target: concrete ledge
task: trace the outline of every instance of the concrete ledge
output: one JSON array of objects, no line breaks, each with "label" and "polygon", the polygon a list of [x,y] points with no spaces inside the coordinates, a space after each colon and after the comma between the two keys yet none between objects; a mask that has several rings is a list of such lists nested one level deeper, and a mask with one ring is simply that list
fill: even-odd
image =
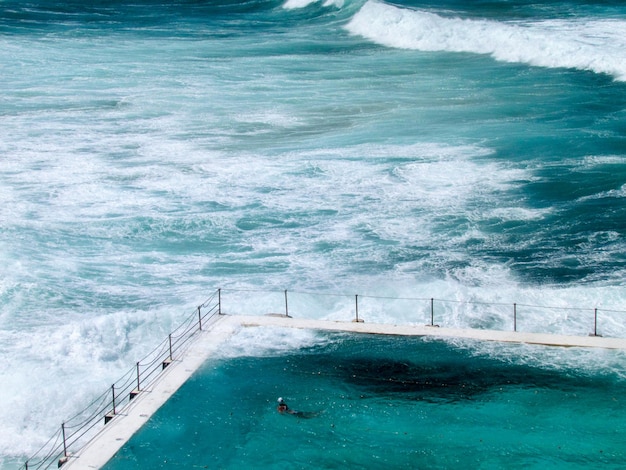
[{"label": "concrete ledge", "polygon": [[599,336],[576,336],[491,330],[467,329],[434,327],[429,325],[401,325],[375,324],[364,322],[345,322],[321,320],[310,320],[281,316],[233,316],[243,326],[268,326],[283,327],[376,334],[410,336],[454,337],[488,341],[522,343],[564,347],[586,347],[610,349],[626,349],[626,339],[618,338],[607,338]]},{"label": "concrete ledge", "polygon": [[308,320],[275,315],[259,316],[250,316],[238,315],[232,318],[237,318],[242,326],[268,326],[309,329],[316,330],[343,331],[384,335],[415,336],[435,336],[447,338],[465,338],[483,341],[497,341],[507,343],[520,343],[537,344],[549,346],[614,349],[626,349],[626,339],[618,338],[605,338],[601,336],[581,336],[553,335],[545,333],[526,333],[511,331],[485,330],[454,328],[443,328],[426,325],[386,325],[378,323],[333,321],[329,320]]},{"label": "concrete ledge", "polygon": [[103,467],[115,454],[185,382],[211,355],[241,327],[279,327],[389,335],[447,337],[465,338],[486,341],[523,343],[565,347],[585,347],[615,349],[626,349],[626,339],[591,336],[572,336],[470,329],[441,328],[425,325],[405,326],[378,324],[360,322],[298,319],[277,314],[261,316],[222,315],[195,335],[189,347],[181,357],[163,364],[163,370],[156,380],[147,388],[139,392],[133,400],[117,414],[110,417],[109,421],[93,439],[63,465],[63,469],[77,470],[96,469]]}]

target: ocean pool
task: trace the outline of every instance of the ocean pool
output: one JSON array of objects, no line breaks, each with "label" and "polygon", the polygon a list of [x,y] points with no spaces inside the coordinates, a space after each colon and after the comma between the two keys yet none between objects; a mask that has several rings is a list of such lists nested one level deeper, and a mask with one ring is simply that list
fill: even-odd
[{"label": "ocean pool", "polygon": [[[459,469],[478,468],[622,468],[626,459],[626,412],[623,406],[624,379],[621,373],[610,368],[574,367],[578,355],[582,362],[588,353],[582,350],[502,344],[507,354],[491,354],[472,341],[445,341],[422,338],[314,332],[316,343],[296,349],[211,359],[188,381],[109,462],[104,470],[159,468],[431,468]],[[277,397],[283,397],[290,407],[304,415],[279,414],[276,410]],[[549,363],[532,359],[551,356]]]}]

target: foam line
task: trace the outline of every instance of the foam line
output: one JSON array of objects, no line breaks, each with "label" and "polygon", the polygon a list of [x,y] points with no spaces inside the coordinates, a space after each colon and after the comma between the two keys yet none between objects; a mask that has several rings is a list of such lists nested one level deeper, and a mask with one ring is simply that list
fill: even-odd
[{"label": "foam line", "polygon": [[571,20],[555,20],[531,22],[512,22],[508,23],[484,20],[449,18],[425,11],[403,9],[373,0],[369,0],[346,26],[351,33],[362,36],[376,43],[389,47],[427,51],[465,52],[490,55],[499,61],[554,68],[571,68],[609,74],[619,81],[626,81],[626,21],[611,19],[596,19],[586,18]]},{"label": "foam line", "polygon": [[[282,7],[287,10],[301,9],[310,6],[311,4],[318,3],[320,0],[286,0]],[[341,8],[344,4],[344,0],[324,0],[322,6],[327,7],[333,6],[337,8]]]}]

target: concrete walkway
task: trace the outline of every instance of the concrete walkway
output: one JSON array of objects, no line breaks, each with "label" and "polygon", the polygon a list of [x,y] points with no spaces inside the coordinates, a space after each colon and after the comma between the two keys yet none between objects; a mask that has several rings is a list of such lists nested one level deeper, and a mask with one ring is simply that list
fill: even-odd
[{"label": "concrete walkway", "polygon": [[285,317],[284,315],[267,315],[265,316],[233,316],[243,326],[267,326],[352,332],[389,335],[451,337],[464,338],[487,341],[522,343],[566,347],[586,347],[610,349],[626,349],[626,339],[616,338],[606,338],[598,336],[574,336],[490,330],[447,328],[434,327],[425,325],[404,325],[372,324],[364,322],[344,322],[321,320],[309,320]]},{"label": "concrete walkway", "polygon": [[301,319],[286,317],[282,315],[248,316],[222,315],[202,331],[197,333],[183,357],[177,359],[164,370],[149,388],[143,390],[86,445],[63,465],[64,470],[98,469],[104,466],[115,454],[185,382],[226,341],[241,327],[280,327],[390,335],[446,337],[466,338],[484,341],[511,342],[566,347],[586,347],[616,349],[626,349],[626,339],[596,337],[592,336],[571,336],[469,329],[443,328],[419,325],[407,326]]}]

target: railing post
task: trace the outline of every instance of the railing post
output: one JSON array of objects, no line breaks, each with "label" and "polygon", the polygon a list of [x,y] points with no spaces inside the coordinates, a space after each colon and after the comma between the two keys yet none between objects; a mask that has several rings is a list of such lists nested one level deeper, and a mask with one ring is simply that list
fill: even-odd
[{"label": "railing post", "polygon": [[516,326],[517,322],[517,316],[516,303],[514,303],[513,306],[513,314],[514,312],[513,319],[513,329],[515,333],[517,330]]},{"label": "railing post", "polygon": [[[199,329],[201,332],[202,328],[201,309],[201,306],[198,306],[198,317]],[[171,343],[171,337],[170,339],[170,345]],[[170,359],[171,357],[171,352],[170,354]],[[171,346],[170,349],[171,351]]]},{"label": "railing post", "polygon": [[115,385],[113,384],[111,388],[112,390],[112,399],[113,413],[114,415],[116,414],[116,410],[115,393]]},{"label": "railing post", "polygon": [[431,298],[430,301],[430,305],[431,319],[430,326],[434,326],[434,298]]},{"label": "railing post", "polygon": [[435,327],[439,327],[439,325],[434,323],[434,298],[430,298],[430,323],[425,325],[426,326]]},{"label": "railing post", "polygon": [[359,294],[355,295],[355,308],[356,316],[355,321],[358,322],[359,322],[358,305],[358,295]]},{"label": "railing post", "polygon": [[597,334],[597,314],[598,310],[596,307],[594,310],[594,330],[592,334],[589,336],[603,336]]},{"label": "railing post", "polygon": [[137,377],[137,390],[139,393],[140,389],[140,363],[138,362],[136,363]]},{"label": "railing post", "polygon": [[172,351],[172,337],[171,332],[168,336],[169,342],[169,359],[172,360],[173,360]]},{"label": "railing post", "polygon": [[288,297],[287,290],[284,291],[285,301],[285,316],[288,317],[289,317],[288,304]]},{"label": "railing post", "polygon": [[28,461],[26,461],[25,464],[25,470],[28,470]]},{"label": "railing post", "polygon": [[67,452],[66,437],[65,430],[65,423],[62,423],[61,427],[62,429],[63,448],[64,452],[64,457],[68,457]]},{"label": "railing post", "polygon": [[218,315],[222,315],[221,300],[221,288],[218,288]]}]

